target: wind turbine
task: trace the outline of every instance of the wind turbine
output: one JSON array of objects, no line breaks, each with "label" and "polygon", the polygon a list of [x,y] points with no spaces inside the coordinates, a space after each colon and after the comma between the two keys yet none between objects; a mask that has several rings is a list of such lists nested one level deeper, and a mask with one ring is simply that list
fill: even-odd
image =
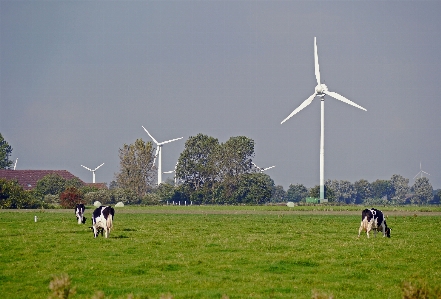
[{"label": "wind turbine", "polygon": [[415,179],[419,174],[421,179],[423,177],[423,173],[424,174],[430,175],[430,174],[422,170],[421,165],[421,161],[420,164],[420,170],[414,178]]},{"label": "wind turbine", "polygon": [[15,161],[13,170],[16,170],[17,162],[18,162],[18,158],[16,158],[16,161]]},{"label": "wind turbine", "polygon": [[262,168],[258,166],[253,162],[251,162],[259,171],[263,173],[265,171],[274,167],[276,166],[266,167],[268,168]]},{"label": "wind turbine", "polygon": [[93,176],[93,183],[95,183],[95,171],[103,165],[105,164],[103,163],[94,169],[93,170],[85,166],[81,165],[83,167],[88,170],[92,172]]},{"label": "wind turbine", "polygon": [[321,84],[321,81],[319,68],[317,48],[316,41],[316,37],[314,37],[314,53],[315,71],[315,75],[317,82],[317,86],[316,86],[313,94],[308,98],[287,117],[280,123],[283,124],[287,120],[310,104],[316,96],[321,97],[321,126],[320,149],[320,200],[324,200],[324,105],[325,95],[327,95],[345,103],[349,104],[360,109],[367,111],[366,109],[358,105],[339,94],[334,92],[329,91],[327,86],[325,84]]},{"label": "wind turbine", "polygon": [[174,170],[170,171],[163,172],[164,174],[175,173],[174,178],[174,183],[176,187],[177,183],[176,170],[178,163],[178,161],[175,166]]},{"label": "wind turbine", "polygon": [[161,159],[162,145],[184,138],[182,137],[158,143],[147,130],[142,126],[142,127],[147,133],[157,146],[154,160],[153,164],[154,164],[157,156],[158,156],[158,187],[162,180],[162,172],[161,163],[162,157]]}]

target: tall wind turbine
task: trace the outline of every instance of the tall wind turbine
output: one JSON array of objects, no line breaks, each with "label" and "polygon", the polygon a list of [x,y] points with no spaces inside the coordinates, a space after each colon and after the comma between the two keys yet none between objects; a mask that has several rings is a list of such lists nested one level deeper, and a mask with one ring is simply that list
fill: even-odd
[{"label": "tall wind turbine", "polygon": [[147,130],[142,126],[142,127],[147,133],[157,146],[155,155],[155,159],[153,163],[154,165],[157,155],[158,157],[158,187],[162,180],[162,173],[161,162],[162,158],[161,157],[162,150],[162,145],[184,138],[182,137],[158,143]]},{"label": "tall wind turbine", "polygon": [[13,170],[16,170],[17,162],[18,162],[18,158],[16,158],[16,161],[15,161]]},{"label": "tall wind turbine", "polygon": [[314,37],[314,50],[315,72],[315,76],[317,81],[317,85],[313,94],[308,98],[287,117],[280,123],[283,124],[287,120],[310,104],[316,96],[321,97],[321,126],[320,149],[320,199],[323,200],[324,198],[324,105],[325,95],[327,95],[345,103],[349,104],[360,109],[367,111],[366,109],[358,105],[339,94],[334,92],[329,91],[327,86],[325,84],[321,84],[317,48],[316,41],[316,37]]},{"label": "tall wind turbine", "polygon": [[266,168],[262,168],[258,166],[253,162],[251,162],[259,171],[263,173],[265,171],[275,167],[276,166],[271,166]]},{"label": "tall wind turbine", "polygon": [[93,176],[93,183],[95,183],[95,171],[103,165],[105,164],[103,163],[94,169],[93,170],[85,166],[81,165],[83,167],[88,170],[92,172]]},{"label": "tall wind turbine", "polygon": [[422,170],[421,165],[421,161],[420,164],[420,170],[414,178],[414,179],[420,175],[420,179],[421,178],[423,177],[423,173],[424,174],[430,175],[430,174]]}]

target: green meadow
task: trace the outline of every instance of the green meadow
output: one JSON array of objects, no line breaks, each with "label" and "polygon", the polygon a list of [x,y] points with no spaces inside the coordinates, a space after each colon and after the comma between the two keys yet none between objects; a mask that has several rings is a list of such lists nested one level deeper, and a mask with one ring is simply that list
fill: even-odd
[{"label": "green meadow", "polygon": [[73,210],[0,211],[0,298],[48,298],[50,280],[62,274],[68,274],[77,293],[68,298],[91,298],[100,290],[108,298],[127,298],[130,293],[136,298],[309,298],[315,297],[352,298],[402,298],[404,283],[421,281],[434,289],[441,285],[441,217],[439,212],[415,210],[390,210],[387,222],[392,229],[392,238],[383,238],[381,234],[367,239],[365,232],[357,239],[362,208],[335,207],[328,213],[329,208],[316,208],[290,210],[286,207],[175,207],[116,208],[113,230],[107,240],[100,236],[95,240],[89,227],[92,208],[86,209],[87,225],[77,225]]}]

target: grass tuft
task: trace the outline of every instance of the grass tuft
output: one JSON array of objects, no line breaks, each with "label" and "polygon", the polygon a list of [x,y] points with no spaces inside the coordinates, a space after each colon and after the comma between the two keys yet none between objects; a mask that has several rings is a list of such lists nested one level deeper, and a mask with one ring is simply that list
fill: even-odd
[{"label": "grass tuft", "polygon": [[405,281],[402,286],[403,299],[422,299],[441,298],[441,289],[438,287],[433,288],[429,286],[426,280],[420,279],[416,279],[412,281]]},{"label": "grass tuft", "polygon": [[51,281],[49,285],[49,289],[53,292],[49,295],[49,299],[67,299],[72,295],[76,294],[75,288],[72,288],[70,279],[68,275],[63,273],[63,274],[54,277]]}]

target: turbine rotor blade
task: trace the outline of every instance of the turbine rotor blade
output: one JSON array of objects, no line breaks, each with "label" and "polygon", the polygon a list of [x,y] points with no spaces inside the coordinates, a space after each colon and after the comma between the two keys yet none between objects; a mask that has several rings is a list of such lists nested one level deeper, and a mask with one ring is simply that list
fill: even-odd
[{"label": "turbine rotor blade", "polygon": [[303,109],[310,104],[317,94],[318,93],[315,93],[312,95],[307,99],[297,108],[286,118],[280,123],[282,124],[294,115]]},{"label": "turbine rotor blade", "polygon": [[157,145],[162,145],[168,143],[178,140],[182,139],[184,137],[179,137],[181,138],[178,138],[162,142]]},{"label": "turbine rotor blade", "polygon": [[94,171],[95,171],[99,168],[105,164],[106,163],[102,163],[102,164],[95,168]]},{"label": "turbine rotor blade", "polygon": [[167,171],[162,173],[165,173],[163,174],[173,173],[175,171]]},{"label": "turbine rotor blade", "polygon": [[89,168],[85,166],[81,165],[81,166],[90,171],[94,171]]},{"label": "turbine rotor blade", "polygon": [[145,129],[142,125],[142,127],[147,133],[150,137],[155,143],[156,144],[157,144],[159,143],[155,140],[157,139],[154,139],[152,135],[146,130],[148,129]]},{"label": "turbine rotor blade", "polygon": [[363,110],[366,111],[367,111],[366,109],[359,105],[353,102],[341,95],[337,93],[328,91],[324,91],[322,92],[332,97],[345,103],[346,103]]},{"label": "turbine rotor blade", "polygon": [[314,52],[315,70],[315,74],[318,86],[319,85],[321,84],[320,75],[318,59],[318,55],[316,41],[316,37],[314,37]]},{"label": "turbine rotor blade", "polygon": [[273,166],[265,168],[262,170],[265,171],[275,167],[276,166]]}]

